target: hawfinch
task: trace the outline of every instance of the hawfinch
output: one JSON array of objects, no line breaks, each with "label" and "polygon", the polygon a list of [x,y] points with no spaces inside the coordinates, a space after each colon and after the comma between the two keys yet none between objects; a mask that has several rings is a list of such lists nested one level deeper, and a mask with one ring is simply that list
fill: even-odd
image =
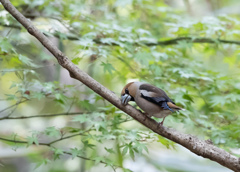
[{"label": "hawfinch", "polygon": [[159,88],[156,87],[149,84],[144,83],[140,82],[129,82],[123,89],[121,93],[121,103],[125,105],[127,105],[129,101],[135,101],[138,106],[143,110],[148,117],[154,116],[158,118],[163,118],[163,121],[158,125],[163,125],[164,120],[166,116],[167,116],[173,112],[181,110],[185,110],[181,108],[175,105],[175,104],[167,95],[164,91]]}]

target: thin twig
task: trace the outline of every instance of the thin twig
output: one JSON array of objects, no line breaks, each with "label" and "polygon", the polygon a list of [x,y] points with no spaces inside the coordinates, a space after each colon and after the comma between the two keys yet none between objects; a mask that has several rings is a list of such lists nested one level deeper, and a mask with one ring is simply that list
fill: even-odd
[{"label": "thin twig", "polygon": [[27,101],[29,100],[27,99],[23,100],[21,102],[21,100],[10,106],[1,110],[0,113],[1,113],[9,109],[18,105]]},{"label": "thin twig", "polygon": [[48,145],[51,145],[57,142],[67,139],[78,136],[84,136],[84,133],[88,132],[92,129],[91,128],[87,130],[80,133],[74,134],[69,136],[63,137],[61,137],[61,138],[48,143]]},{"label": "thin twig", "polygon": [[[1,140],[14,143],[23,144],[28,144],[28,143],[27,141],[13,140],[0,137],[0,141]],[[77,156],[77,157],[83,159],[91,161],[94,161],[95,163],[96,160],[89,158],[78,155]],[[43,146],[53,147],[50,145],[52,144],[47,143],[38,143],[38,145]],[[65,151],[62,152],[65,154],[72,155],[72,153]],[[103,164],[109,164],[103,161],[98,161]],[[119,166],[115,165],[114,165],[115,167],[120,168]],[[33,143],[33,145],[36,145],[36,143]]]},{"label": "thin twig", "polygon": [[[88,158],[78,155],[76,156],[82,159],[91,161],[95,162],[96,160]],[[64,151],[62,152],[65,154],[72,155],[70,152]],[[117,165],[109,165],[113,168],[112,166],[116,167],[117,168],[123,168]],[[108,165],[108,163],[101,160],[102,161],[98,161],[103,164]]]},{"label": "thin twig", "polygon": [[70,105],[68,110],[67,111],[67,115],[69,113],[76,99],[75,95],[73,98],[73,100]]},{"label": "thin twig", "polygon": [[[9,142],[17,143],[22,144],[28,144],[28,142],[27,141],[15,140],[16,139],[13,140],[0,137],[0,141],[1,140]],[[40,144],[38,145],[49,146],[49,144],[47,143],[37,143]],[[36,143],[33,143],[33,145],[36,145]]]},{"label": "thin twig", "polygon": [[[188,36],[190,37],[184,37],[170,38],[167,40],[155,42],[137,42],[133,43],[125,41],[125,42],[120,41],[120,42],[130,44],[137,46],[145,45],[146,46],[166,46],[170,45],[179,44],[180,41],[186,41],[190,43],[206,43],[213,44],[220,43],[229,44],[233,44],[240,45],[240,41],[232,40],[218,39],[203,37],[192,37]],[[105,43],[100,40],[102,39],[93,39],[93,43],[94,41],[96,44],[108,46],[121,46],[115,42],[111,42]],[[77,36],[65,34],[65,38],[69,40],[75,41],[76,40],[80,40],[81,36],[76,34],[78,33],[73,33]],[[20,29],[22,28],[16,25],[7,25],[0,23],[0,25],[4,26],[5,27],[11,27],[16,29]],[[53,36],[59,38],[59,39],[61,38],[62,39],[58,33],[53,33]],[[73,31],[68,29],[66,25],[65,27],[71,32],[71,31]]]},{"label": "thin twig", "polygon": [[49,67],[54,66],[59,64],[55,64],[54,62],[54,64],[43,66],[33,68],[25,69],[12,69],[0,70],[0,72],[6,72],[4,73],[9,72],[13,72],[24,71],[37,70],[41,68]]},{"label": "thin twig", "polygon": [[78,115],[89,113],[93,113],[91,112],[74,112],[68,113],[70,112],[64,112],[66,113],[52,114],[45,114],[39,115],[27,116],[11,117],[6,116],[1,118],[0,119],[1,120],[9,120],[24,119],[33,118],[46,117],[50,117],[63,116]]},{"label": "thin twig", "polygon": [[[133,43],[133,45],[138,46],[144,45],[149,46],[164,46],[177,44],[181,41],[186,41],[190,43],[207,43],[214,44],[218,43],[233,44],[240,45],[240,41],[230,40],[217,39],[202,37],[197,38],[191,37],[180,37],[176,38],[170,39],[164,41],[152,42],[137,42]],[[114,42],[105,43],[101,42],[101,39],[94,39],[93,41],[97,44],[105,45],[118,46],[120,45]],[[130,44],[132,43],[124,42],[122,43],[126,43]]]}]

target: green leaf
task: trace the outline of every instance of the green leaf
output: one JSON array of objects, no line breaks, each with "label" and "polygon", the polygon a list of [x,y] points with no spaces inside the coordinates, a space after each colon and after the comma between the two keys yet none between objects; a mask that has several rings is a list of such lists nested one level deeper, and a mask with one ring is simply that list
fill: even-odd
[{"label": "green leaf", "polygon": [[115,151],[111,148],[109,149],[105,147],[104,148],[108,153],[115,154]]},{"label": "green leaf", "polygon": [[102,121],[94,121],[94,126],[98,132],[100,128],[105,129],[106,129],[107,125],[106,126],[106,122]]},{"label": "green leaf", "polygon": [[71,149],[72,159],[74,159],[76,157],[80,155],[83,155],[84,153],[84,151],[77,148],[71,148],[70,151]]},{"label": "green leaf", "polygon": [[54,100],[56,101],[63,105],[64,105],[66,101],[66,97],[62,94],[60,93],[58,93],[54,95],[56,99]]},{"label": "green leaf", "polygon": [[7,100],[17,100],[17,99],[16,95],[6,94],[4,95],[7,96]]},{"label": "green leaf", "polygon": [[88,46],[92,46],[94,44],[93,39],[87,38],[81,38],[80,41],[77,42],[78,44],[84,46],[84,47]]},{"label": "green leaf", "polygon": [[59,159],[60,159],[60,156],[64,154],[63,151],[63,150],[56,148],[51,148],[51,149],[54,153],[54,160]]},{"label": "green leaf", "polygon": [[36,134],[32,134],[31,138],[30,136],[27,137],[28,145],[29,146],[33,144],[39,145],[38,139]]},{"label": "green leaf", "polygon": [[11,51],[13,47],[12,46],[9,42],[9,40],[6,36],[5,38],[0,38],[0,45],[1,51],[5,52],[6,53],[10,52],[10,49]]},{"label": "green leaf", "polygon": [[73,117],[73,120],[72,121],[83,123],[90,121],[89,114],[84,114],[80,115]]},{"label": "green leaf", "polygon": [[34,98],[35,98],[39,100],[40,100],[46,96],[42,93],[40,92],[36,92],[32,95],[33,97]]},{"label": "green leaf", "polygon": [[165,138],[161,136],[158,136],[158,142],[160,142],[161,143],[169,149],[170,147],[174,148],[175,147],[175,143],[172,141]]},{"label": "green leaf", "polygon": [[52,137],[57,137],[61,136],[60,131],[54,127],[49,127],[45,129],[44,133],[49,136]]},{"label": "green leaf", "polygon": [[79,128],[69,127],[65,127],[60,129],[62,130],[60,131],[72,133],[77,133],[83,130]]},{"label": "green leaf", "polygon": [[100,163],[101,162],[105,162],[105,158],[104,157],[96,156],[98,157],[94,157],[93,160],[95,161],[95,165]]},{"label": "green leaf", "polygon": [[103,66],[105,74],[107,72],[111,74],[112,74],[112,71],[116,71],[116,69],[111,65],[113,64],[107,63],[102,62],[101,65],[102,66]]},{"label": "green leaf", "polygon": [[82,59],[83,58],[76,57],[78,58],[73,58],[75,59],[71,60],[74,64],[78,65],[79,63]]},{"label": "green leaf", "polygon": [[134,56],[134,57],[138,63],[139,62],[141,65],[145,66],[148,66],[149,65],[149,61],[152,60],[153,60],[153,58],[150,53],[144,52],[138,51],[140,52],[137,52]]},{"label": "green leaf", "polygon": [[222,106],[226,104],[226,103],[230,103],[230,101],[224,98],[226,97],[223,96],[212,96],[211,99],[211,101],[210,101],[212,105],[210,106],[213,107],[219,104]]},{"label": "green leaf", "polygon": [[21,72],[15,71],[15,75],[20,79],[23,80],[24,79],[24,75],[22,74],[19,73]]},{"label": "green leaf", "polygon": [[35,168],[33,169],[36,169],[40,167],[42,165],[46,165],[52,162],[50,161],[52,160],[46,159],[41,160],[43,161],[38,162]]},{"label": "green leaf", "polygon": [[29,66],[33,67],[37,67],[38,66],[33,63],[32,64],[32,60],[25,56],[20,54],[18,57],[19,60],[23,63]]},{"label": "green leaf", "polygon": [[130,156],[132,159],[133,161],[134,159],[135,155],[134,157],[134,153],[133,149],[129,149]]},{"label": "green leaf", "polygon": [[134,130],[132,130],[128,132],[126,138],[130,140],[131,141],[137,141],[135,140],[140,139],[140,135],[138,135],[138,132]]},{"label": "green leaf", "polygon": [[134,149],[135,147],[138,151],[138,153],[142,154],[143,149],[144,150],[148,153],[149,153],[148,150],[147,146],[146,145],[146,144],[138,142],[136,142],[134,146]]},{"label": "green leaf", "polygon": [[122,155],[125,156],[128,151],[129,147],[128,149],[128,146],[125,146],[122,152]]},{"label": "green leaf", "polygon": [[147,30],[141,28],[136,30],[137,32],[138,33],[144,35],[144,34],[149,35],[151,35],[151,33]]},{"label": "green leaf", "polygon": [[82,100],[84,101],[79,101],[79,106],[83,109],[85,109],[89,111],[93,111],[94,110],[94,106],[88,101],[90,100]]},{"label": "green leaf", "polygon": [[192,98],[189,94],[187,94],[187,93],[183,95],[183,98],[190,101],[190,102],[194,102]]},{"label": "green leaf", "polygon": [[95,145],[91,144],[90,144],[88,140],[84,141],[81,142],[83,143],[85,148],[87,148],[94,149]]},{"label": "green leaf", "polygon": [[101,41],[102,43],[112,45],[112,43],[113,43],[117,42],[112,38],[101,38]]},{"label": "green leaf", "polygon": [[94,115],[93,116],[96,118],[101,117],[99,118],[105,119],[106,117],[105,113],[96,112],[92,114]]}]

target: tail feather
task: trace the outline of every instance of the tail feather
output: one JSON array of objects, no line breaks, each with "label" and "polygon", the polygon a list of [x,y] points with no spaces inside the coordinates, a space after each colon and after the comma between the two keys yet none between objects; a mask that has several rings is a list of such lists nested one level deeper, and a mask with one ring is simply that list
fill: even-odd
[{"label": "tail feather", "polygon": [[167,102],[167,105],[171,108],[177,111],[180,110],[181,110],[185,111],[186,110],[182,108],[177,106],[171,102]]}]

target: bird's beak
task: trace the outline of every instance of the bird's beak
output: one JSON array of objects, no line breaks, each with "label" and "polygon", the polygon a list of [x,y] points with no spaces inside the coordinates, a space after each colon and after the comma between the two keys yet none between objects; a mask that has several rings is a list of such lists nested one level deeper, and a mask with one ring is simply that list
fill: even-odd
[{"label": "bird's beak", "polygon": [[127,105],[129,101],[130,101],[132,97],[128,94],[123,94],[125,95],[121,96],[121,102],[123,105]]}]

